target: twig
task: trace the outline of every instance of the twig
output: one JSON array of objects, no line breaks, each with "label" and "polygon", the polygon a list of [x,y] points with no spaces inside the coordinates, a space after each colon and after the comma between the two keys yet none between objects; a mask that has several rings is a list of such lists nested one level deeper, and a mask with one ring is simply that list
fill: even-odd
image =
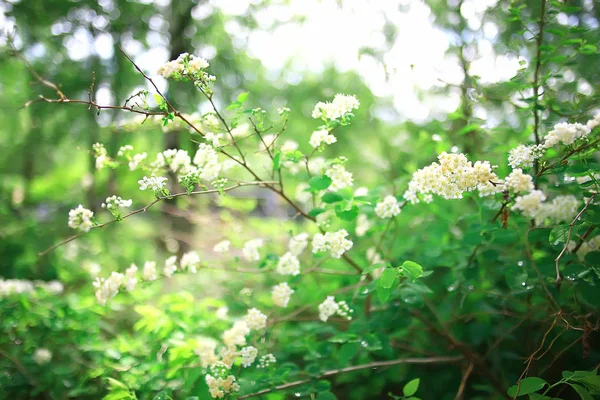
[{"label": "twig", "polygon": [[564,246],[562,250],[555,260],[556,279],[556,283],[560,283],[562,279],[560,272],[559,266],[560,260],[564,254],[568,250],[569,242],[570,242],[573,228],[577,221],[581,216],[587,209],[588,207],[593,201],[596,194],[593,194],[588,200],[585,205],[582,209],[576,216],[569,225],[569,228],[566,241]]},{"label": "twig", "polygon": [[[149,204],[139,209],[130,212],[124,215],[119,219],[115,219],[104,223],[93,226],[90,230],[102,228],[106,226],[140,213],[145,213],[150,208],[161,201],[183,196],[225,192],[244,186],[259,186],[264,185],[268,182],[257,181],[259,182],[242,182],[232,186],[221,189],[222,190],[213,189],[201,191],[194,191],[189,193],[185,192],[173,194],[172,195],[159,197]],[[66,239],[46,249],[38,254],[40,257],[86,234],[88,232],[81,232]]]},{"label": "twig", "polygon": [[[386,367],[402,364],[424,364],[447,363],[457,362],[462,360],[463,356],[447,356],[445,357],[415,358],[403,358],[394,360],[374,362],[337,369],[327,371],[313,378],[317,380],[339,374],[356,371],[364,369]],[[239,400],[246,399],[294,387],[311,382],[312,379],[304,379],[280,385],[249,394],[238,397]]]},{"label": "twig", "polygon": [[455,397],[455,400],[457,400],[462,399],[466,384],[473,370],[474,364],[473,362],[470,362],[463,375],[459,388]]}]

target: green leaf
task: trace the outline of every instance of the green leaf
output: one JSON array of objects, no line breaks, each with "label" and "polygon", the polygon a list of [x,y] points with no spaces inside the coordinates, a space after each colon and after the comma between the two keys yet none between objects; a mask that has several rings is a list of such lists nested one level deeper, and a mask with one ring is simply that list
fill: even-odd
[{"label": "green leaf", "polygon": [[566,225],[560,225],[555,227],[551,230],[549,238],[549,242],[551,245],[555,245],[561,243],[565,243],[567,239],[569,230],[570,228],[568,224],[564,224]]},{"label": "green leaf", "polygon": [[520,384],[512,386],[507,392],[510,397],[522,396],[527,394],[536,392],[543,388],[547,383],[546,381],[540,378],[536,377],[529,377],[520,381]]},{"label": "green leaf", "polygon": [[348,222],[355,220],[358,214],[358,207],[354,205],[353,204],[351,208],[347,210],[342,208],[338,206],[336,206],[336,216],[341,219],[345,221],[350,221]]},{"label": "green leaf", "polygon": [[274,171],[278,171],[280,168],[281,152],[278,151],[274,156],[273,159],[273,169]]},{"label": "green leaf", "polygon": [[341,346],[339,353],[339,359],[342,365],[343,364],[347,364],[357,353],[361,346],[360,343],[356,342],[351,342],[353,343],[346,343]]},{"label": "green leaf", "polygon": [[593,400],[593,398],[589,391],[583,387],[579,385],[571,383],[567,383],[575,390],[582,400]]},{"label": "green leaf", "polygon": [[243,92],[239,94],[237,98],[237,102],[238,102],[242,104],[247,100],[249,93],[250,92]]},{"label": "green leaf", "polygon": [[323,176],[315,176],[311,178],[308,182],[311,188],[318,191],[327,189],[331,184],[332,182],[331,178],[325,175],[321,175]]},{"label": "green leaf", "polygon": [[405,261],[400,267],[403,271],[404,275],[414,281],[418,279],[423,276],[423,268],[418,264],[412,261]]},{"label": "green leaf", "polygon": [[600,393],[600,376],[595,375],[593,376],[587,376],[580,379],[577,380],[582,383],[590,390],[595,393]]},{"label": "green leaf", "polygon": [[317,394],[316,400],[337,400],[337,397],[332,393],[328,391],[326,392],[321,392]]},{"label": "green leaf", "polygon": [[320,380],[314,386],[316,391],[319,392],[329,391],[330,390],[332,385],[331,384],[329,381],[325,380]]},{"label": "green leaf", "polygon": [[378,298],[380,302],[384,303],[388,301],[390,296],[393,291],[393,288],[387,288],[378,285],[376,290]]},{"label": "green leaf", "polygon": [[396,269],[394,268],[386,268],[382,273],[382,274],[378,281],[378,285],[384,288],[388,289],[393,287],[394,282],[396,279],[398,274]]},{"label": "green leaf", "polygon": [[113,378],[107,377],[107,381],[112,388],[119,388],[124,390],[129,391],[129,388],[123,383]]},{"label": "green leaf", "polygon": [[315,217],[322,213],[326,211],[325,209],[321,208],[314,208],[308,212],[308,215],[312,217]]},{"label": "green leaf", "polygon": [[370,273],[375,270],[381,268],[386,267],[386,264],[384,263],[376,263],[378,264],[373,264],[363,269],[363,270],[361,273],[362,275]]},{"label": "green leaf", "polygon": [[420,382],[420,378],[416,378],[408,382],[403,388],[403,393],[405,397],[409,397],[413,395],[417,392]]},{"label": "green leaf", "polygon": [[583,54],[589,55],[597,53],[598,49],[595,45],[589,44],[587,44],[579,48],[579,52]]},{"label": "green leaf", "polygon": [[328,192],[322,195],[321,199],[322,201],[329,204],[337,202],[344,200],[344,198],[340,195],[336,193],[332,192]]},{"label": "green leaf", "polygon": [[340,333],[334,336],[328,340],[329,342],[334,343],[349,343],[358,342],[360,339],[358,335],[354,333],[349,333],[345,332],[347,333]]}]

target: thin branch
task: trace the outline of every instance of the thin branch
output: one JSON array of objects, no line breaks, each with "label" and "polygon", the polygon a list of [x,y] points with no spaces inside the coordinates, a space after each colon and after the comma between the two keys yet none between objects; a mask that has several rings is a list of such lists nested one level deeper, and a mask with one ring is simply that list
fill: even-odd
[{"label": "thin branch", "polygon": [[569,225],[569,228],[566,241],[564,246],[562,250],[555,260],[556,279],[556,283],[560,283],[562,279],[560,272],[560,260],[565,253],[568,249],[569,244],[574,226],[581,216],[587,209],[588,207],[593,201],[596,194],[593,194],[588,200],[585,205],[582,209],[576,216]]},{"label": "thin branch", "polygon": [[[447,356],[445,357],[415,358],[403,358],[394,360],[373,362],[369,363],[331,370],[325,372],[320,375],[313,378],[315,380],[333,376],[344,373],[366,369],[386,367],[402,364],[425,364],[448,363],[457,362],[463,360],[463,356]],[[304,379],[280,385],[274,387],[238,397],[239,400],[246,399],[302,385],[311,382],[311,379]]]},{"label": "thin branch", "polygon": [[458,400],[463,398],[464,391],[466,387],[467,382],[473,370],[474,364],[473,362],[470,362],[464,373],[458,390],[456,395],[455,396],[455,400]]},{"label": "thin branch", "polygon": [[[242,182],[232,186],[224,188],[220,190],[214,189],[199,191],[194,191],[189,193],[185,192],[173,194],[172,195],[159,197],[149,204],[139,209],[130,212],[124,215],[119,219],[115,219],[102,224],[94,225],[90,230],[102,228],[140,213],[144,213],[156,204],[164,200],[170,199],[183,196],[207,194],[213,193],[226,192],[244,186],[257,186],[266,185],[268,182],[257,181],[259,182]],[[46,249],[38,254],[40,257],[86,234],[88,232],[80,232]]]}]

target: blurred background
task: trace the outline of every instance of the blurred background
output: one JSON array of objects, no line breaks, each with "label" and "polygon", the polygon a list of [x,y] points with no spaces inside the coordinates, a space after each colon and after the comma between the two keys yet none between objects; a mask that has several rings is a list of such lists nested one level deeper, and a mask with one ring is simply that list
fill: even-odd
[{"label": "blurred background", "polygon": [[[402,193],[413,171],[435,160],[438,153],[455,149],[469,154],[470,159],[487,159],[499,166],[499,175],[505,174],[507,150],[532,138],[530,91],[520,84],[529,82],[535,41],[535,22],[539,2],[523,1],[522,15],[515,19],[508,8],[515,2],[503,0],[253,0],[76,0],[4,1],[0,5],[0,277],[63,281],[68,288],[85,288],[88,303],[78,299],[81,310],[93,304],[90,274],[124,268],[130,264],[192,249],[207,250],[224,237],[238,237],[238,248],[246,239],[277,233],[281,225],[291,230],[293,223],[286,218],[294,213],[265,191],[249,189],[224,200],[218,197],[180,199],[127,222],[94,232],[40,258],[38,253],[73,233],[67,226],[67,211],[81,204],[97,212],[105,197],[117,193],[141,206],[148,202],[148,194],[140,191],[129,170],[96,170],[91,150],[93,143],[103,142],[112,155],[125,143],[152,154],[175,146],[192,151],[196,147],[185,130],[142,127],[128,130],[116,129],[132,117],[120,111],[89,111],[86,106],[38,103],[21,107],[41,94],[52,99],[57,94],[37,82],[31,70],[9,49],[9,41],[39,75],[57,84],[70,99],[86,99],[93,82],[95,101],[101,105],[118,104],[149,85],[120,52],[120,48],[148,73],[180,110],[187,113],[211,111],[192,86],[165,80],[155,75],[160,65],[186,51],[208,59],[210,72],[216,76],[215,103],[223,109],[241,93],[249,91],[248,108],[261,107],[274,115],[278,106],[292,109],[285,137],[296,140],[308,152],[308,140],[317,123],[309,116],[316,102],[330,100],[337,92],[355,94],[362,103],[351,128],[338,133],[338,144],[324,151],[326,157],[344,156],[361,162],[354,167],[355,186],[379,187],[380,193]],[[582,49],[585,44],[597,45],[600,5],[592,0],[575,0],[553,15],[547,29],[568,32],[569,44],[559,34],[546,36],[548,46],[555,47],[543,71],[557,74],[548,79],[546,90],[554,96],[542,113],[542,129],[583,110],[590,112],[598,105],[599,60],[596,49]],[[418,244],[433,237],[449,246],[454,238],[449,232],[469,211],[463,202],[434,203],[427,207],[416,206],[407,227],[421,226],[400,244],[409,256],[434,264],[439,253],[420,254]],[[191,290],[196,296],[217,298],[225,293],[206,276],[196,277]],[[129,318],[124,314],[112,314],[112,328]],[[89,322],[69,328],[89,334]],[[248,283],[241,278],[234,284],[243,289]],[[151,299],[155,292],[149,289],[141,298]],[[272,218],[277,224],[259,223]],[[178,281],[177,288],[190,283]]]}]

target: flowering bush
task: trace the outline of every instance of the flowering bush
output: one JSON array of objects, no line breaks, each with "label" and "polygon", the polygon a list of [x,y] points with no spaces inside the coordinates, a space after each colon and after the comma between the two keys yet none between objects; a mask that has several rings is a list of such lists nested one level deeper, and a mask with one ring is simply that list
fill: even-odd
[{"label": "flowering bush", "polygon": [[[110,128],[117,134],[144,129],[187,132],[184,146],[157,151],[129,143],[118,146],[95,143],[88,149],[98,171],[108,171],[136,184],[102,195],[102,204],[73,204],[64,222],[75,234],[42,251],[40,257],[59,252],[67,261],[69,246],[92,235],[105,239],[89,253],[108,258],[124,248],[102,228],[119,223],[135,237],[135,226],[152,207],[183,214],[208,232],[203,243],[173,244],[158,249],[148,241],[139,240],[143,261],[123,250],[118,263],[92,263],[61,278],[73,285],[64,290],[63,283],[0,279],[0,306],[4,336],[0,343],[1,366],[11,369],[0,378],[0,393],[7,396],[20,392],[55,398],[156,399],[181,398],[282,399],[291,396],[321,399],[414,398],[509,398],[530,394],[532,399],[549,399],[567,389],[587,400],[600,392],[597,371],[600,354],[591,344],[599,331],[600,236],[595,235],[600,219],[599,181],[600,115],[582,107],[564,116],[552,114],[551,94],[540,91],[554,75],[539,76],[540,66],[550,62],[552,46],[543,47],[543,31],[537,33],[536,59],[502,88],[510,95],[530,91],[519,109],[532,117],[522,141],[500,151],[466,146],[490,137],[472,126],[454,138],[466,135],[473,141],[440,143],[421,165],[395,165],[393,179],[362,179],[363,159],[344,155],[341,137],[350,136],[362,105],[359,96],[339,93],[315,104],[311,114],[283,106],[275,110],[249,107],[253,95],[243,92],[228,107],[221,107],[216,86],[220,73],[204,57],[184,53],[152,72],[131,62],[152,89],[137,92],[122,106],[109,106],[129,113]],[[173,103],[156,85],[157,76],[197,89],[209,111],[203,114],[190,112],[195,106]],[[266,193],[273,195],[283,218],[252,216],[246,205]],[[226,229],[187,208],[190,199],[207,199],[218,204]],[[89,100],[72,100],[53,83],[39,77],[40,83],[56,92],[57,98],[40,97],[45,103],[83,103],[99,112],[106,107]],[[289,134],[291,119],[310,119],[312,132],[296,142]],[[522,7],[510,7],[512,15],[519,22]]]}]

